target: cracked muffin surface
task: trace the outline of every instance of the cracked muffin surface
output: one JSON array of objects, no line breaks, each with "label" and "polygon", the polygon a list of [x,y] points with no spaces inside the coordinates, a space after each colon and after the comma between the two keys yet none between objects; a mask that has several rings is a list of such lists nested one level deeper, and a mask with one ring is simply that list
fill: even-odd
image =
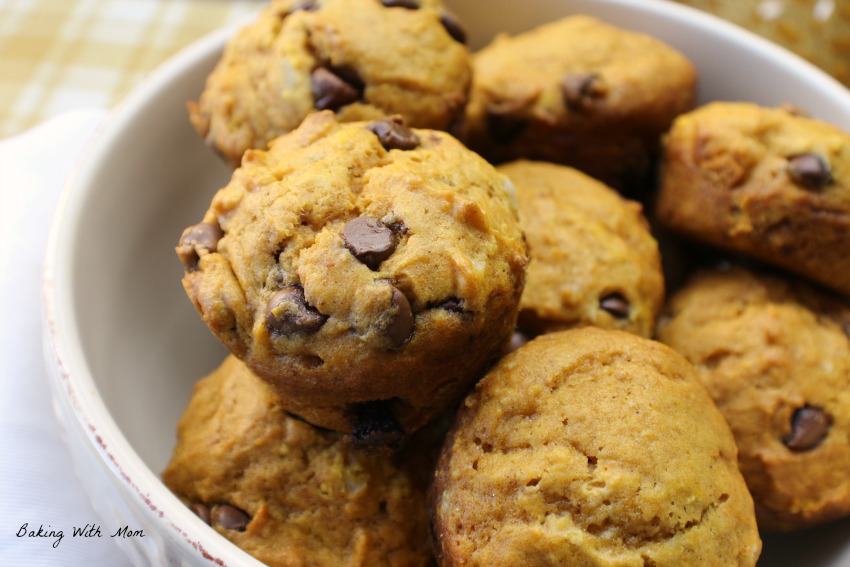
[{"label": "cracked muffin surface", "polygon": [[429,428],[414,436],[409,447],[399,454],[358,450],[346,435],[314,427],[287,414],[273,388],[253,374],[232,354],[213,373],[199,381],[178,426],[178,442],[163,476],[164,483],[201,518],[229,540],[270,567],[328,566],[365,567],[431,567],[434,563],[428,531],[426,488],[441,437]]},{"label": "cracked muffin surface", "polygon": [[755,565],[761,549],[752,502],[736,463],[736,447],[728,426],[685,359],[665,345],[622,331],[586,327],[542,335],[500,360],[465,401],[443,447],[430,500],[442,566],[510,566],[602,565],[606,566]]},{"label": "cracked muffin surface", "polygon": [[409,129],[394,119],[341,124],[327,111],[310,116],[297,130],[274,141],[269,151],[250,150],[228,184],[215,195],[203,221],[185,231],[176,250],[185,267],[182,284],[211,331],[256,373],[277,387],[289,411],[318,426],[363,435],[412,431],[453,404],[503,349],[513,330],[525,277],[527,255],[508,179],[445,132]]},{"label": "cracked muffin surface", "polygon": [[732,266],[703,271],[672,297],[659,323],[658,337],[689,359],[732,428],[738,445],[740,467],[755,501],[760,528],[784,530],[805,528],[850,515],[850,309],[847,302],[796,279]]},{"label": "cracked muffin surface", "polygon": [[310,112],[327,109],[335,112],[341,121],[367,120],[400,113],[410,126],[446,130],[462,111],[467,99],[471,69],[464,28],[439,0],[273,0],[253,23],[236,33],[229,41],[220,60],[208,78],[199,100],[189,105],[191,121],[202,137],[235,167],[247,148],[264,149],[269,141],[296,128]]},{"label": "cracked muffin surface", "polygon": [[510,178],[516,190],[520,223],[528,243],[530,258],[526,284],[521,300],[518,329],[528,336],[589,324],[628,331],[647,337],[653,334],[656,317],[662,305],[665,287],[658,245],[651,234],[640,204],[622,197],[614,190],[573,168],[550,163],[518,160],[496,168]]}]

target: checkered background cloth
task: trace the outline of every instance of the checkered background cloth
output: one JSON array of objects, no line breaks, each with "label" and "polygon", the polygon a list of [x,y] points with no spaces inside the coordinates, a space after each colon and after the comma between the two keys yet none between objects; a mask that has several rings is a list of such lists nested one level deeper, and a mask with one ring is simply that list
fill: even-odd
[{"label": "checkered background cloth", "polygon": [[248,18],[262,7],[264,0],[0,0],[0,138],[16,134],[60,113],[77,108],[110,108],[132,89],[143,77],[171,55],[203,35],[232,21]]},{"label": "checkered background cloth", "polygon": [[[267,0],[0,0],[0,139],[15,134],[65,111],[85,107],[110,108],[162,61],[204,34],[237,19],[246,19],[258,11]],[[835,24],[829,37],[836,52],[850,54],[850,35],[841,22],[850,21],[850,0],[835,2],[823,0],[814,4],[822,7],[827,4],[836,9]],[[850,87],[850,78],[847,61],[835,69],[838,78]],[[715,9],[716,0],[678,0],[705,9]]]}]

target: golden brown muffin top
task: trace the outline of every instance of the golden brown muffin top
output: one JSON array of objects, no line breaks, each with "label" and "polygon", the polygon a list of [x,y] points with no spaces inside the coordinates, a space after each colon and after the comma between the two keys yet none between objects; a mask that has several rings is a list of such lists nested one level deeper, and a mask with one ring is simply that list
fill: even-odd
[{"label": "golden brown muffin top", "polygon": [[672,298],[659,324],[658,338],[676,349],[695,365],[700,377],[731,426],[740,450],[739,462],[757,505],[761,528],[795,529],[814,525],[850,514],[850,398],[847,394],[850,381],[850,304],[793,279],[760,273],[736,267],[701,272]]},{"label": "golden brown muffin top", "polygon": [[754,565],[760,549],[753,504],[736,464],[737,450],[730,430],[698,379],[692,366],[669,347],[626,332],[589,327],[541,335],[500,361],[467,398],[443,449],[436,479],[432,507],[444,565],[534,565]]},{"label": "golden brown muffin top", "polygon": [[540,333],[588,324],[624,330],[648,337],[653,334],[656,316],[663,302],[665,286],[658,245],[651,234],[640,204],[622,197],[611,188],[573,168],[549,163],[520,160],[497,167],[499,171],[509,177],[515,186],[520,222],[528,243],[531,260],[520,307],[519,328],[532,336]]},{"label": "golden brown muffin top", "polygon": [[434,459],[433,440],[413,444],[402,454],[366,452],[354,448],[348,436],[314,427],[287,414],[273,388],[255,376],[237,358],[230,356],[209,376],[199,381],[178,426],[178,443],[162,478],[168,487],[218,531],[241,548],[272,567],[293,567],[302,565],[424,567],[433,564],[425,499],[426,480]]}]

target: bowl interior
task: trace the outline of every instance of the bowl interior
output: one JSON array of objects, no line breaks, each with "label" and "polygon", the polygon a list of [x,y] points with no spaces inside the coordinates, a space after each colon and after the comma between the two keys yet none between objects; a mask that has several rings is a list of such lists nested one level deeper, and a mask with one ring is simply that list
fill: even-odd
[{"label": "bowl interior", "polygon": [[152,96],[139,101],[130,112],[114,117],[97,149],[95,169],[83,187],[74,188],[86,193],[79,210],[78,228],[67,253],[74,255],[70,275],[81,346],[98,390],[119,428],[147,465],[158,473],[166,463],[178,416],[188,401],[194,379],[213,369],[224,356],[224,350],[206,329],[181,288],[182,268],[173,251],[183,229],[201,218],[214,191],[229,180],[229,170],[203,143],[187,121],[186,102],[195,96],[217,54],[211,51]]},{"label": "bowl interior", "polygon": [[[180,286],[182,268],[173,250],[183,228],[200,220],[214,192],[229,180],[229,169],[197,136],[187,119],[186,102],[197,98],[227,35],[221,33],[160,72],[119,107],[85,161],[72,187],[58,230],[59,237],[54,253],[57,302],[67,301],[73,317],[69,322],[59,321],[59,334],[81,350],[83,363],[66,369],[84,396],[99,397],[131,449],[116,459],[138,459],[156,475],[165,467],[174,444],[176,424],[189,399],[194,382],[217,366],[226,353],[205,327]],[[715,19],[664,1],[572,0],[525,2],[520,10],[512,0],[457,0],[450,5],[469,28],[472,47],[481,46],[498,31],[517,32],[572,13],[589,13],[617,25],[650,33],[683,51],[700,68],[700,99],[748,100],[769,105],[790,102],[810,110],[815,115],[850,130],[850,94],[832,80],[781,49]],[[840,522],[823,529],[766,540],[763,565],[838,565],[850,559],[850,522]],[[156,481],[140,489],[159,499],[174,498]]]}]

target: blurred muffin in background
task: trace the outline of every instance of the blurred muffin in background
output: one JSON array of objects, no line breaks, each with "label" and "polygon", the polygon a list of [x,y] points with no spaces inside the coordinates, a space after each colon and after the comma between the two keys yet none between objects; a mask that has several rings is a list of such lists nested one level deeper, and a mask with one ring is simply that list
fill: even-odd
[{"label": "blurred muffin in background", "polygon": [[717,15],[767,38],[793,51],[831,74],[850,88],[850,3],[842,0],[678,0],[683,3]]}]

